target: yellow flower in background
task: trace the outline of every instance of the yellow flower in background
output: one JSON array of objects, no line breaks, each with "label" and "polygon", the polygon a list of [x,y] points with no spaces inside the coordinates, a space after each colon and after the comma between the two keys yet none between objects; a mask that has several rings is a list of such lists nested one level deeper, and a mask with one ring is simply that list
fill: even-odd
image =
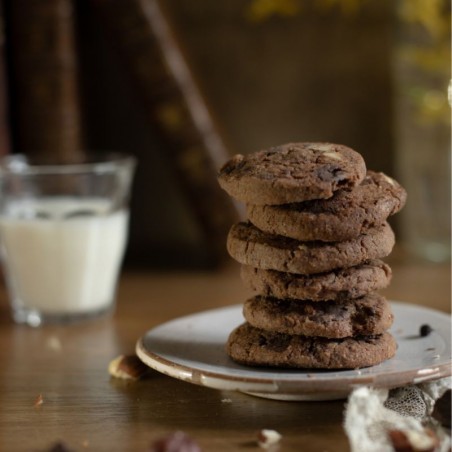
[{"label": "yellow flower in background", "polygon": [[361,7],[365,0],[315,0],[315,6],[321,9],[325,10],[337,7],[346,15],[351,15],[357,13]]},{"label": "yellow flower in background", "polygon": [[293,17],[303,10],[303,6],[313,6],[320,11],[325,11],[337,8],[345,15],[351,15],[359,12],[362,5],[370,0],[252,0],[249,4],[246,13],[247,18],[254,22],[262,22],[274,16],[287,17]]},{"label": "yellow flower in background", "polygon": [[450,33],[450,5],[449,8],[445,0],[399,0],[398,5],[398,14],[401,20],[410,23],[416,23],[422,25],[430,34],[434,38],[439,39]]},{"label": "yellow flower in background", "polygon": [[[418,119],[424,123],[440,121],[450,122],[450,106],[447,101],[447,84],[450,79],[451,57],[451,8],[449,0],[383,0],[388,1],[393,5],[394,12],[402,27],[411,27],[411,33],[415,28],[416,42],[402,37],[395,45],[395,54],[399,61],[416,72],[420,75],[425,74],[424,78],[420,77],[410,86],[406,86],[404,93],[418,110]],[[344,16],[358,15],[365,5],[381,0],[251,0],[246,11],[248,19],[254,22],[263,22],[274,16],[290,18],[308,9],[322,13],[332,10],[340,11]]]},{"label": "yellow flower in background", "polygon": [[404,87],[403,95],[407,96],[411,103],[416,108],[417,120],[423,124],[442,122],[450,126],[450,106],[447,100],[447,86],[451,76],[450,70],[451,64],[451,45],[450,6],[446,0],[399,0],[397,13],[402,25],[406,27],[407,35],[412,34],[416,36],[416,41],[402,38],[396,48],[396,55],[400,63],[404,64],[408,70],[415,74],[413,80]]},{"label": "yellow flower in background", "polygon": [[300,12],[300,2],[297,0],[253,0],[250,4],[246,11],[246,15],[252,22],[261,22],[266,20],[273,16],[277,16],[288,17],[296,15]]}]

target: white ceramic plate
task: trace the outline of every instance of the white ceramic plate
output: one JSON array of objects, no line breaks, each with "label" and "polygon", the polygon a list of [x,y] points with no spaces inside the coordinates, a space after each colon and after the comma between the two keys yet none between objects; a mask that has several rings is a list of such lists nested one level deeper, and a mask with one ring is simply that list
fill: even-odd
[{"label": "white ceramic plate", "polygon": [[[149,331],[137,341],[136,352],[140,359],[150,367],[169,376],[192,383],[222,390],[235,390],[262,397],[283,400],[327,400],[345,398],[354,386],[363,385],[391,388],[411,383],[418,383],[451,375],[451,326],[450,317],[443,313],[422,307],[401,303],[392,302],[395,319],[391,332],[398,342],[398,349],[395,357],[379,365],[364,369],[339,371],[291,370],[246,367],[234,363],[225,353],[224,346],[230,331],[243,322],[242,305],[206,311],[172,320]],[[419,337],[419,329],[422,324],[428,324],[435,330],[426,337]]]}]

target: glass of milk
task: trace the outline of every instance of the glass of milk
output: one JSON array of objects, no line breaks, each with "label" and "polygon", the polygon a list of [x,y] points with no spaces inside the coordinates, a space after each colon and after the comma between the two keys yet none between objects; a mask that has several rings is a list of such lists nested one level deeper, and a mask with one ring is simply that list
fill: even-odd
[{"label": "glass of milk", "polygon": [[18,154],[3,158],[0,162],[0,241],[3,270],[15,321],[35,326],[45,323],[69,322],[98,316],[113,310],[115,302],[115,292],[127,239],[129,213],[128,204],[131,183],[136,163],[134,157],[114,154],[74,164],[61,164],[38,161]]}]

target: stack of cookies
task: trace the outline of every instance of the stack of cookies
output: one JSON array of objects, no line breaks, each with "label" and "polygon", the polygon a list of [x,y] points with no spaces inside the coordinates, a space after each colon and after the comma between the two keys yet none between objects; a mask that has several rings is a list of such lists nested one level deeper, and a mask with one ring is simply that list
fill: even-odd
[{"label": "stack of cookies", "polygon": [[219,184],[233,197],[246,203],[248,220],[232,225],[226,244],[230,255],[241,264],[241,279],[258,294],[245,302],[243,311],[246,322],[230,333],[226,350],[233,360],[244,365],[334,369],[357,368],[375,365],[393,356],[396,349],[395,339],[387,332],[393,321],[390,305],[377,291],[387,286],[391,278],[391,268],[380,260],[390,254],[395,241],[394,234],[386,219],[403,207],[407,193],[396,181],[381,173],[367,171],[362,155],[345,146],[327,143],[291,143],[245,156],[237,155],[224,165],[219,172]]}]

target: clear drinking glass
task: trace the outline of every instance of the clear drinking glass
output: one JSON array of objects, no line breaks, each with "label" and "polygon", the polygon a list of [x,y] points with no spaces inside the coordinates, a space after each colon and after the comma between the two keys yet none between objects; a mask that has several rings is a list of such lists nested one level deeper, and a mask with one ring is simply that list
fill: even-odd
[{"label": "clear drinking glass", "polygon": [[98,159],[88,159],[82,163],[70,164],[48,163],[17,154],[5,157],[0,162],[0,239],[3,268],[14,321],[35,326],[45,323],[74,321],[101,315],[114,309],[117,282],[127,241],[129,212],[128,205],[131,184],[136,163],[134,157],[118,154],[111,154]]}]

